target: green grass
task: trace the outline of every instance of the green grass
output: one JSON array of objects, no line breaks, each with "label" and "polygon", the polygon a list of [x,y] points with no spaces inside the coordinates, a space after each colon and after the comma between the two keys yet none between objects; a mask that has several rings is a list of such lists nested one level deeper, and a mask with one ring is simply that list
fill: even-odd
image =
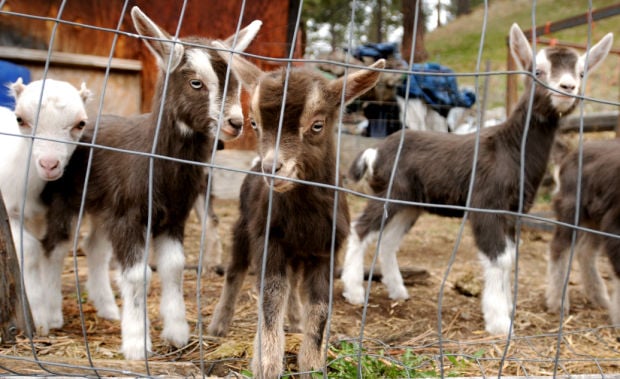
[{"label": "green grass", "polygon": [[[458,73],[477,72],[476,68],[484,17],[484,6],[480,6],[471,13],[427,34],[425,38],[425,46],[429,54],[428,60],[437,62],[452,68]],[[490,62],[492,71],[506,70],[507,50],[507,37],[510,25],[516,21],[524,30],[532,27],[532,0],[489,0],[485,35],[479,71],[484,71],[486,60]],[[610,55],[603,66],[592,76],[586,94],[593,97],[617,102],[620,98],[618,87],[620,82],[618,66],[620,62],[618,55]],[[541,25],[549,21],[556,21],[581,14],[587,11],[588,2],[584,0],[571,1],[541,0],[536,2],[535,25]],[[596,42],[608,32],[615,32],[614,48],[620,48],[620,15],[595,22],[592,32],[592,43]],[[587,24],[545,36],[545,38],[555,38],[562,42],[587,43]],[[490,80],[489,107],[504,106],[505,76],[491,76]],[[593,10],[619,2],[611,0],[593,0]],[[473,77],[459,77],[459,84],[473,86],[475,82]],[[593,110],[617,110],[617,107],[601,106],[592,106]],[[481,79],[478,88],[482,87]]]}]

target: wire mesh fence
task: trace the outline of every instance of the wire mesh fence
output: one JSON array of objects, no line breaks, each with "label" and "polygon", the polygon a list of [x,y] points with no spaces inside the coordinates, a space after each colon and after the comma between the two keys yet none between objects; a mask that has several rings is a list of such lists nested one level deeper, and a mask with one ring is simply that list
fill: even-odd
[{"label": "wire mesh fence", "polygon": [[[329,306],[325,336],[320,347],[324,357],[314,376],[321,377],[416,377],[557,376],[612,377],[620,372],[620,338],[606,308],[594,306],[581,288],[580,266],[571,264],[573,272],[563,288],[575,288],[570,295],[570,312],[549,313],[545,304],[548,252],[556,222],[551,208],[552,185],[543,182],[530,213],[525,213],[523,203],[516,209],[479,208],[469,202],[443,208],[465,215],[449,218],[423,213],[401,242],[398,257],[409,300],[392,300],[384,284],[389,274],[375,243],[371,243],[364,261],[367,293],[362,304],[349,304],[342,295],[345,289],[339,277],[345,251],[331,252],[334,279],[329,281]],[[84,286],[90,272],[84,250],[88,233],[101,227],[90,222],[81,204],[78,235],[64,259],[61,284],[64,324],[45,335],[19,333],[15,343],[1,345],[0,374],[15,376],[252,376],[250,360],[256,355],[254,339],[258,324],[265,322],[257,307],[265,292],[260,265],[252,268],[239,293],[230,331],[226,337],[209,336],[207,329],[226,279],[215,272],[207,246],[208,230],[197,214],[191,213],[184,229],[185,266],[182,289],[190,331],[188,342],[176,348],[159,336],[166,327],[160,307],[162,299],[162,266],[154,265],[150,284],[142,277],[143,294],[152,342],[147,359],[126,360],[121,352],[125,322],[103,318],[89,300],[91,293]],[[116,59],[117,40],[137,42],[167,40],[162,37],[139,36],[127,22],[133,1],[99,4],[103,11],[115,6],[119,15],[114,28],[62,17],[70,0],[51,5],[55,18],[20,12],[8,1],[0,1],[0,15],[5,22],[45,22],[51,30],[41,71],[34,71],[33,79],[54,77],[54,58],[57,34],[86,30],[111,37],[107,62],[101,66],[100,85],[92,85],[94,99],[88,107],[89,119],[99,124],[102,113],[117,113],[115,106],[127,106],[129,96],[139,102],[134,92],[145,87],[132,73],[154,68]],[[486,333],[481,307],[485,278],[475,238],[467,223],[474,214],[510,215],[515,221],[515,267],[511,270],[513,305],[510,312],[512,333],[508,336]],[[219,219],[217,224],[226,263],[234,243],[231,233],[239,216],[240,183],[246,175],[259,175],[251,170],[256,150],[215,149],[208,145],[208,159],[204,163],[162,156],[155,151],[118,151],[127,156],[142,156],[151,162],[164,161],[204,168],[211,174],[205,188],[199,187],[206,199],[203,211],[212,206]],[[582,128],[590,111],[618,111],[618,56],[612,54],[598,71],[585,74],[583,91],[575,95],[583,100],[572,113]],[[534,79],[537,72],[482,69],[490,10],[488,2],[483,3],[475,71],[467,72],[455,67],[454,76],[471,84],[479,101],[470,115],[477,125],[483,124],[482,98],[498,96],[497,84],[486,94],[484,81],[501,82],[510,74]],[[359,152],[384,140],[358,136],[360,112],[343,107],[338,111],[335,138],[337,176],[344,175]],[[287,78],[294,66],[315,67],[327,63],[352,73],[364,66],[347,60],[298,59],[297,31],[278,42],[288,50],[278,58],[257,52],[234,54],[267,66],[281,66]],[[310,182],[293,178],[303,188],[319,188],[335,192],[348,201],[352,221],[362,213],[368,201],[379,200],[388,218],[392,205],[438,209],[443,205],[365,194],[349,186]],[[291,330],[285,334],[283,376],[296,374],[304,334]],[[181,35],[184,14],[207,11],[208,5],[180,1],[169,7],[180,14],[176,28],[166,29],[172,39]],[[585,134],[581,132],[569,135],[569,145],[578,150],[587,139],[613,139],[612,133]],[[606,255],[592,255],[597,262],[610,289],[617,279]],[[243,1],[232,16],[238,31],[250,22],[249,4]],[[293,25],[300,25],[303,2],[285,2]],[[129,85],[120,93],[114,79],[116,63],[132,66],[120,74]],[[592,46],[602,37],[590,22],[581,40]],[[213,133],[220,136],[227,122],[222,101]],[[414,72],[408,66],[379,70],[388,74],[406,77]],[[540,24],[536,1],[526,4],[531,11],[530,28]],[[215,51],[223,47],[177,40],[177,44]],[[152,210],[155,177],[148,176],[147,207]],[[84,150],[111,149],[96,142],[76,143]],[[16,249],[21,262],[28,253],[23,241],[16,240]],[[124,289],[122,280],[115,288],[117,306],[127,309],[119,292]],[[229,70],[219,88],[233,93]],[[110,276],[122,276],[122,265],[113,261]],[[155,247],[146,232],[146,260]],[[149,212],[148,225],[157,225],[159,214]],[[379,238],[394,239],[387,228],[379,229]],[[521,158],[527,168],[529,150],[519,149]],[[525,187],[525,167],[518,177],[519,188]],[[346,11],[352,13],[361,5],[353,0]],[[174,80],[171,74],[161,76],[162,84]],[[583,2],[584,11],[591,11],[595,3]],[[524,95],[531,112],[534,96]],[[118,112],[137,112],[142,106],[138,105]],[[478,150],[482,131],[474,131]],[[392,173],[387,184],[391,188],[397,177]],[[407,146],[404,139],[398,141],[399,152]],[[574,227],[589,233],[602,233],[588,228]],[[480,165],[478,158],[468,161],[467,165]],[[172,59],[158,64],[172,68]],[[147,15],[158,24],[157,12]],[[215,38],[206,27],[203,36]],[[353,43],[351,34],[347,43],[351,52]],[[262,31],[271,26],[265,18]],[[11,134],[2,129],[0,138]]]}]

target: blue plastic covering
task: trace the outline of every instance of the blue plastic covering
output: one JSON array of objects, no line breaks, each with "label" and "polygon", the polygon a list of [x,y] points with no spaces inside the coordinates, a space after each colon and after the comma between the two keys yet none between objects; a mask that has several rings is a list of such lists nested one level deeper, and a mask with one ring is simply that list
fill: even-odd
[{"label": "blue plastic covering", "polygon": [[14,99],[10,95],[7,85],[16,81],[20,76],[26,85],[31,81],[30,71],[26,67],[15,64],[11,62],[0,60],[0,106],[3,106],[13,110],[15,105]]},{"label": "blue plastic covering", "polygon": [[417,98],[421,99],[443,116],[446,117],[450,109],[454,107],[462,107],[469,108],[475,103],[476,99],[475,93],[468,90],[459,91],[456,77],[452,75],[428,75],[434,73],[450,74],[454,71],[437,63],[429,62],[420,64],[413,64],[411,70],[415,72],[422,72],[425,74],[410,74],[410,80],[409,87],[406,86],[406,79],[397,89],[397,95],[404,97],[409,92],[409,98]]}]

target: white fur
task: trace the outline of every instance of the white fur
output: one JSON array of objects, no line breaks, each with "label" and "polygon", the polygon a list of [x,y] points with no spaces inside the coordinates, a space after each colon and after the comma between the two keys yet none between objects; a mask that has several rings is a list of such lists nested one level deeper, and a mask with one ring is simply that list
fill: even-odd
[{"label": "white fur", "polygon": [[[76,146],[62,141],[74,142],[80,138],[82,131],[75,126],[87,119],[84,103],[91,94],[84,85],[78,90],[66,82],[49,79],[24,85],[20,79],[9,87],[16,100],[15,112],[5,108],[0,108],[0,143],[0,159],[3,163],[0,167],[0,186],[9,215],[13,238],[18,256],[23,267],[26,292],[29,298],[36,330],[40,335],[47,335],[50,328],[57,328],[63,325],[60,274],[66,250],[59,252],[49,261],[43,257],[43,249],[38,240],[46,228],[42,221],[45,209],[39,198],[46,182],[60,177]],[[46,295],[50,288],[55,291],[53,296]],[[22,124],[18,125],[17,118],[22,119]],[[59,273],[57,277],[51,273]]]},{"label": "white fur", "polygon": [[148,332],[149,326],[148,315],[145,320],[146,310],[146,298],[145,287],[148,288],[151,276],[151,269],[141,262],[121,272],[119,280],[123,301],[122,322],[122,345],[121,350],[126,359],[131,360],[140,360],[146,358],[145,349],[147,355],[152,349],[151,339]]},{"label": "white fur", "polygon": [[208,111],[210,116],[214,121],[218,121],[221,108],[221,99],[218,95],[218,89],[220,85],[219,79],[212,66],[209,54],[207,51],[200,49],[187,50],[187,58],[188,64],[197,74],[209,92],[209,107]]},{"label": "white fur", "polygon": [[365,294],[363,284],[364,260],[365,252],[369,244],[376,236],[376,234],[369,234],[361,242],[355,230],[355,221],[351,226],[351,232],[348,239],[347,247],[341,277],[344,286],[343,295],[348,302],[352,304],[364,304]]},{"label": "white fur", "polygon": [[494,260],[489,259],[482,251],[479,256],[484,272],[484,288],[482,298],[482,308],[487,332],[494,335],[506,335],[510,333],[510,318],[512,306],[511,271],[513,266],[516,254],[515,244],[507,237],[505,250]]},{"label": "white fur", "polygon": [[97,316],[111,320],[116,320],[120,319],[120,312],[115,300],[110,283],[109,270],[109,265],[112,253],[112,247],[109,241],[103,232],[97,229],[97,222],[91,222],[91,230],[85,242],[85,249],[89,271],[87,282],[88,297],[93,303],[97,310]]},{"label": "white fur", "polygon": [[161,282],[161,288],[160,313],[163,319],[164,324],[164,328],[162,332],[162,338],[176,347],[181,347],[188,343],[189,335],[189,327],[187,323],[186,318],[183,290],[183,272],[185,259],[183,247],[180,241],[171,238],[167,236],[160,236],[154,239],[154,249],[157,260],[157,267]]}]

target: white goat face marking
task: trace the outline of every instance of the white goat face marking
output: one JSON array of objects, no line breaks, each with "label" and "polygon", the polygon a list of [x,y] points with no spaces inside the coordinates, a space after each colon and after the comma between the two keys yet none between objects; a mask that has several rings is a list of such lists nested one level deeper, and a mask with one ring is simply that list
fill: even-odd
[{"label": "white goat face marking", "polygon": [[219,81],[218,77],[212,65],[210,57],[208,52],[202,49],[188,49],[186,53],[188,65],[196,74],[207,88],[209,100],[209,106],[208,110],[209,118],[213,120],[213,124],[209,126],[213,129],[216,127],[216,123],[219,117],[219,113],[221,108],[221,100],[218,95]]},{"label": "white goat face marking", "polygon": [[[278,158],[275,154],[275,149],[272,148],[265,152],[262,159],[262,164],[261,168],[263,173],[271,175],[273,171],[273,165],[277,164],[276,162],[280,163],[281,165],[276,171],[274,175],[292,179],[298,179],[297,160],[293,157],[289,158],[285,158],[282,153],[282,148],[278,149]],[[273,178],[273,187],[276,192],[286,192],[294,188],[298,184],[296,183],[285,179]],[[267,185],[270,185],[272,176],[264,176]]]},{"label": "white goat face marking", "polygon": [[[84,108],[83,99],[77,89],[65,82],[48,79],[45,83],[43,97],[41,98],[42,81],[37,81],[29,84],[19,96],[16,102],[15,116],[20,120],[20,131],[25,135],[32,135],[36,131],[33,147],[32,158],[38,173],[42,179],[50,181],[60,178],[76,146],[62,141],[78,141],[82,134],[82,130],[88,117]],[[36,117],[40,97],[41,101],[38,122],[33,118]]]},{"label": "white goat face marking", "polygon": [[539,52],[536,56],[536,74],[539,80],[545,83],[551,88],[550,95],[552,105],[558,112],[562,113],[568,111],[574,104],[578,100],[573,96],[577,95],[580,87],[580,82],[575,65],[566,65],[559,67],[553,67],[553,64],[547,55],[549,50],[546,49]]}]

